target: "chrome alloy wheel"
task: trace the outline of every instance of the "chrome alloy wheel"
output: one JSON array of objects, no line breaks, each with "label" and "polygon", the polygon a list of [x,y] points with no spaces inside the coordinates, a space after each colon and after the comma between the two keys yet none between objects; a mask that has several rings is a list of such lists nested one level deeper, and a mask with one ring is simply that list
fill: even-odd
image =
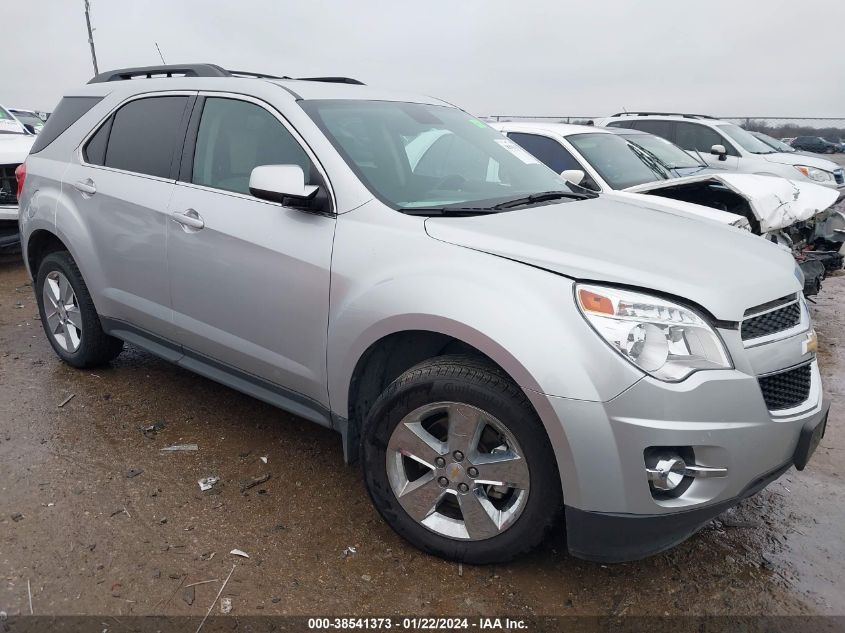
[{"label": "chrome alloy wheel", "polygon": [[477,541],[491,538],[508,529],[518,518],[526,504],[530,486],[528,466],[521,448],[512,434],[502,422],[480,409],[469,405],[452,402],[438,402],[417,408],[402,419],[391,434],[387,449],[387,475],[394,494],[405,511],[415,520],[433,532],[454,539]]},{"label": "chrome alloy wheel", "polygon": [[77,298],[69,281],[62,272],[54,270],[48,274],[44,282],[42,291],[44,310],[50,335],[61,348],[69,353],[73,353],[79,348],[83,332],[81,315]]}]

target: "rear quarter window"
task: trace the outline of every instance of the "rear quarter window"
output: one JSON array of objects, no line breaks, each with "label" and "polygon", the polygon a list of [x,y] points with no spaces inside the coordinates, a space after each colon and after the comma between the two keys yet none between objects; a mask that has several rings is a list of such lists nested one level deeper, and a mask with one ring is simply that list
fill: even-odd
[{"label": "rear quarter window", "polygon": [[64,97],[59,103],[39,133],[31,149],[31,154],[35,154],[43,150],[65,132],[68,128],[102,100],[102,97]]}]

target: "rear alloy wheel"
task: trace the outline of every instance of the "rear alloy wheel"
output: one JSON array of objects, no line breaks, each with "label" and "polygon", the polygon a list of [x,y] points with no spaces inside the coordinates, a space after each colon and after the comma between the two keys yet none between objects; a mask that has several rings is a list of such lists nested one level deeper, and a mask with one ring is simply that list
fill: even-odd
[{"label": "rear alloy wheel", "polygon": [[48,333],[60,348],[69,353],[73,353],[79,348],[82,338],[83,326],[77,297],[69,281],[61,271],[53,270],[47,274],[42,292],[46,315],[46,329]]},{"label": "rear alloy wheel", "polygon": [[101,365],[110,361],[120,353],[124,342],[105,333],[87,287],[75,262],[68,252],[61,251],[48,254],[41,263],[37,271],[35,292],[38,303],[41,322],[50,343],[57,355],[68,364],[81,368]]},{"label": "rear alloy wheel", "polygon": [[539,544],[556,521],[563,504],[554,455],[543,426],[521,389],[497,368],[485,361],[463,356],[446,356],[421,363],[404,373],[389,386],[372,407],[363,434],[362,449],[366,482],[375,506],[392,528],[419,548],[445,558],[479,564],[507,561]]}]

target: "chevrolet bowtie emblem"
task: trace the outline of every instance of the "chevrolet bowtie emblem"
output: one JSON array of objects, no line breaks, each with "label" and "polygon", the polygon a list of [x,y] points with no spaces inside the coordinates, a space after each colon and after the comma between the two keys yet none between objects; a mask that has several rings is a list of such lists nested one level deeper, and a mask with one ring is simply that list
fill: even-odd
[{"label": "chevrolet bowtie emblem", "polygon": [[818,341],[816,331],[812,331],[808,333],[806,339],[802,343],[802,354],[812,353],[816,353],[818,349]]}]

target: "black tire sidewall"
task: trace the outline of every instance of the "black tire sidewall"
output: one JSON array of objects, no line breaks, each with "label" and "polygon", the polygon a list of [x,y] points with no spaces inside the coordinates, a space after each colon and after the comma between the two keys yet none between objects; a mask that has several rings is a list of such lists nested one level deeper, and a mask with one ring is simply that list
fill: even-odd
[{"label": "black tire sidewall", "polygon": [[[364,475],[367,487],[374,504],[382,516],[396,532],[423,550],[449,559],[480,564],[503,562],[539,544],[558,515],[562,505],[559,478],[552,451],[542,424],[525,400],[467,377],[441,376],[428,377],[392,385],[374,405],[362,438]],[[391,488],[386,472],[386,449],[392,431],[406,415],[418,407],[438,401],[460,402],[482,409],[505,424],[521,446],[529,468],[530,490],[527,503],[516,522],[503,533],[483,541],[463,541],[440,536],[418,523],[404,511]]]}]

